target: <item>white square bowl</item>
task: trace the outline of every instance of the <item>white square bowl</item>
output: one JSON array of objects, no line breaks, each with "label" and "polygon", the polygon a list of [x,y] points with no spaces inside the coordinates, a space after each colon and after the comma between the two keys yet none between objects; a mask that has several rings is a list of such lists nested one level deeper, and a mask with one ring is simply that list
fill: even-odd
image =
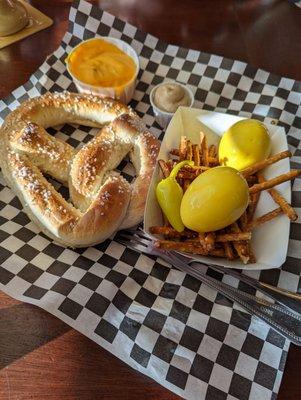
[{"label": "white square bowl", "polygon": [[[217,144],[225,131],[234,123],[245,118],[232,115],[184,107],[180,107],[172,119],[166,131],[159,153],[158,159],[168,160],[169,151],[173,148],[178,148],[181,135],[185,135],[194,143],[198,143],[200,130],[206,134],[209,144]],[[282,215],[254,229],[251,241],[257,263],[244,265],[240,260],[231,261],[227,259],[194,255],[193,258],[198,259],[202,262],[220,265],[231,268],[258,270],[277,268],[283,264],[286,258],[289,238],[290,222],[286,215]],[[162,212],[156,200],[155,189],[157,184],[163,177],[157,164],[152,178],[148,194],[144,218],[144,230],[154,239],[159,238],[149,233],[150,226],[163,226]],[[265,124],[270,132],[272,146],[271,155],[289,149],[284,128],[269,124]],[[289,159],[286,158],[264,169],[264,175],[268,179],[290,171]],[[254,217],[260,216],[279,207],[266,192],[262,192]],[[286,182],[276,187],[287,201],[291,202],[291,182]]]}]

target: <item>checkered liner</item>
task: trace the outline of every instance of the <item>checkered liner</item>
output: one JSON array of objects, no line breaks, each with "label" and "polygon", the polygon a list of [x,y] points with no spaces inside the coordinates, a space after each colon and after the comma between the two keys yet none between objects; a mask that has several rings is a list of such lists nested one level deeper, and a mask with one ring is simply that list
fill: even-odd
[{"label": "checkered liner", "polygon": [[[0,285],[3,291],[20,300],[35,304],[55,315],[105,348],[127,363],[185,398],[213,400],[220,399],[275,399],[281,380],[289,344],[284,338],[225,298],[188,275],[174,269],[160,260],[129,250],[112,239],[93,247],[77,250],[67,249],[46,238],[28,218],[17,199],[1,178],[0,189]],[[196,107],[256,118],[269,122],[274,121],[285,128],[289,144],[293,154],[292,167],[301,168],[300,130],[301,126],[301,83],[290,79],[278,77],[252,67],[242,62],[166,44],[84,1],[75,1],[70,13],[70,25],[61,45],[30,78],[28,82],[14,91],[0,103],[0,120],[26,99],[48,91],[76,90],[64,65],[66,54],[83,39],[93,38],[95,34],[120,38],[133,46],[139,55],[141,67],[132,106],[157,136],[162,134],[152,114],[149,102],[149,94],[152,87],[167,78],[187,84],[195,94]],[[301,226],[294,222],[291,226],[290,244],[287,261],[280,269],[269,271],[249,271],[248,274],[263,281],[295,291],[299,291],[301,266]],[[51,131],[76,148],[90,140],[94,132],[91,128],[66,126]],[[301,180],[296,179],[293,189],[293,204],[298,212],[301,206]],[[231,283],[244,290],[253,291],[239,283],[208,270],[208,274]],[[120,168],[129,178],[132,174],[129,163],[123,162]],[[66,189],[61,186],[60,191],[67,196]]]}]

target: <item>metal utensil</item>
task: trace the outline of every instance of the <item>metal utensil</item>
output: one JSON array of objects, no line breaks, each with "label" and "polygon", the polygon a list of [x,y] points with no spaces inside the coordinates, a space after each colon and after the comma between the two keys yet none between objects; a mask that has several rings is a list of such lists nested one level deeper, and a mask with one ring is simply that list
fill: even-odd
[{"label": "metal utensil", "polygon": [[266,283],[257,280],[253,278],[243,274],[234,269],[227,269],[221,266],[210,264],[204,264],[197,260],[185,256],[180,254],[176,254],[184,261],[191,265],[195,265],[197,267],[203,266],[204,267],[208,267],[213,270],[222,274],[231,276],[243,282],[264,294],[268,297],[290,309],[295,312],[299,313],[301,316],[301,294],[292,292],[285,289],[282,289]]},{"label": "metal utensil", "polygon": [[[289,308],[285,305],[287,300],[292,301],[294,309],[298,307],[299,297],[292,297],[293,293],[286,291],[279,290],[275,291],[269,287],[261,286],[260,282],[254,279],[241,274],[233,270],[225,270],[218,266],[206,265],[172,251],[165,250],[154,248],[152,241],[142,230],[122,231],[116,237],[117,241],[134,250],[151,255],[157,256],[168,262],[178,269],[196,278],[205,284],[216,290],[229,299],[239,304],[251,314],[258,317],[295,344],[301,346],[301,314],[295,310],[292,312],[292,307]],[[202,266],[211,268],[215,270],[235,277],[255,288],[269,297],[277,301],[275,304],[244,292],[212,277],[207,275]]]}]

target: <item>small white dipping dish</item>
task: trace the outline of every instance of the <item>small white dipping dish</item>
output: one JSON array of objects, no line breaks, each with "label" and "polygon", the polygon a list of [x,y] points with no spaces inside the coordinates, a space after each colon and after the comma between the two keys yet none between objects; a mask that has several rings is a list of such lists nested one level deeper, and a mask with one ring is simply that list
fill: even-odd
[{"label": "small white dipping dish", "polygon": [[187,105],[187,107],[192,107],[194,102],[194,97],[193,93],[189,87],[185,86],[185,85],[175,81],[164,81],[159,84],[153,87],[153,88],[150,93],[150,101],[153,111],[156,120],[161,127],[165,129],[167,127],[175,112],[168,112],[163,110],[156,105],[154,101],[154,95],[157,88],[163,85],[170,84],[175,84],[181,86],[187,93],[190,99],[190,104]]},{"label": "small white dipping dish", "polygon": [[110,37],[96,36],[95,38],[89,39],[80,43],[74,47],[68,56],[69,56],[80,46],[84,43],[92,40],[99,39],[109,42],[117,46],[121,50],[125,53],[132,58],[136,66],[136,70],[131,80],[121,87],[104,87],[88,84],[80,80],[73,75],[69,67],[68,58],[66,62],[67,70],[71,76],[77,88],[80,93],[90,93],[98,95],[104,97],[109,97],[117,99],[126,104],[130,102],[133,96],[135,89],[137,76],[140,68],[138,55],[135,51],[130,45],[123,41],[119,39]]}]

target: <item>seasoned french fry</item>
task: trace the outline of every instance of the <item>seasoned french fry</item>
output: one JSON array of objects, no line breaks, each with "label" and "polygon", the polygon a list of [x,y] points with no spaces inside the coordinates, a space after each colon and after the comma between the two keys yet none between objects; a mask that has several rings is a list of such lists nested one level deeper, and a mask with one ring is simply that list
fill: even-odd
[{"label": "seasoned french fry", "polygon": [[[215,157],[208,156],[208,161],[211,166],[214,166],[219,165],[219,162],[217,158]],[[179,149],[171,149],[173,150],[169,151],[169,154],[175,156],[179,157]],[[199,152],[201,158],[201,151],[199,148]]]},{"label": "seasoned french fry", "polygon": [[257,206],[258,203],[260,198],[261,192],[257,192],[255,193],[250,195],[250,200],[249,205],[247,211],[248,220],[248,224],[251,222],[254,216]]},{"label": "seasoned french fry", "polygon": [[[250,258],[248,242],[244,241],[239,241],[237,242],[233,242],[233,245],[238,255],[245,265],[246,264],[248,263]],[[241,233],[241,231],[237,223],[236,222],[231,225],[231,231],[234,233]]]},{"label": "seasoned french fry", "polygon": [[200,166],[193,166],[185,165],[182,170],[185,170],[186,171],[195,173],[197,171],[205,171],[209,169],[210,169],[210,167]]},{"label": "seasoned french fry", "polygon": [[259,191],[266,190],[271,188],[284,182],[291,180],[295,178],[301,174],[301,170],[291,170],[290,172],[280,175],[272,179],[265,181],[266,182],[256,184],[252,186],[249,190],[250,194],[255,193]]},{"label": "seasoned french fry", "polygon": [[192,145],[190,140],[187,140],[187,148],[186,159],[190,161],[192,161],[193,158]]},{"label": "seasoned french fry", "polygon": [[241,229],[244,230],[245,230],[246,227],[248,222],[248,217],[246,211],[245,211],[239,219],[239,224]]},{"label": "seasoned french fry", "polygon": [[[186,229],[180,233],[173,229],[164,216],[164,226],[155,226],[150,228],[150,232],[154,234],[161,234],[167,240],[160,240],[155,243],[157,247],[195,254],[222,257],[232,260],[239,257],[244,264],[257,262],[251,244],[252,229],[284,213],[294,222],[298,216],[291,206],[274,187],[279,184],[292,179],[301,174],[301,170],[294,170],[267,181],[258,171],[284,158],[292,156],[289,151],[284,151],[273,156],[242,171],[241,172],[247,181],[249,186],[250,199],[247,209],[237,221],[222,230],[202,234]],[[194,166],[184,165],[175,177],[185,193],[193,180],[201,173],[219,164],[216,146],[212,145],[208,147],[207,140],[204,133],[200,131],[200,144],[192,144],[185,135],[181,137],[179,149],[173,149],[169,152],[172,157],[166,162],[160,159],[159,164],[164,176],[168,177],[174,165],[183,160],[193,160]],[[254,220],[254,215],[262,190],[266,190],[280,207]]]},{"label": "seasoned french fry", "polygon": [[258,179],[256,175],[251,175],[249,176],[248,176],[244,179],[246,179],[249,186],[251,186],[255,184],[256,183],[258,183]]},{"label": "seasoned french fry", "polygon": [[170,161],[169,159],[166,163],[168,167],[170,172],[171,172],[171,171],[173,168],[175,164],[175,162],[174,161],[170,159]]},{"label": "seasoned french fry", "polygon": [[200,134],[200,147],[201,151],[202,163],[204,166],[209,166],[209,152],[208,148],[206,135],[202,132]]},{"label": "seasoned french fry", "polygon": [[191,181],[195,179],[200,173],[209,169],[211,168],[207,167],[202,167],[204,166],[196,167],[198,168],[183,166],[185,167],[181,168],[177,175],[178,178],[181,179],[188,179]]},{"label": "seasoned french fry", "polygon": [[169,152],[170,155],[177,156],[179,157],[179,149],[171,149]]},{"label": "seasoned french fry", "polygon": [[214,232],[210,232],[205,234],[203,233],[199,233],[198,237],[191,240],[188,240],[187,243],[191,243],[196,245],[197,243],[201,245],[207,252],[211,251],[215,246],[215,234]]},{"label": "seasoned french fry", "polygon": [[214,249],[209,252],[208,252],[200,245],[198,246],[191,243],[184,242],[180,242],[164,240],[159,240],[154,242],[154,246],[158,248],[168,249],[173,250],[190,253],[202,255],[210,255],[218,257],[224,257],[225,253],[223,248],[218,248]]},{"label": "seasoned french fry", "polygon": [[233,260],[235,258],[234,255],[231,243],[229,242],[224,242],[223,245],[225,253],[226,258],[230,260]]},{"label": "seasoned french fry", "polygon": [[194,144],[192,147],[193,157],[194,165],[196,166],[200,166],[200,159],[199,146],[198,144]]},{"label": "seasoned french fry", "polygon": [[251,232],[249,231],[245,231],[243,232],[237,232],[218,234],[216,236],[216,242],[230,242],[239,241],[250,240],[251,238]]},{"label": "seasoned french fry", "polygon": [[202,244],[204,242],[205,238],[205,234],[203,233],[198,233],[198,241]]},{"label": "seasoned french fry", "polygon": [[163,160],[158,160],[158,163],[160,167],[164,177],[167,178],[169,176],[170,172],[170,170],[167,163]]},{"label": "seasoned french fry", "polygon": [[208,161],[211,167],[218,166],[219,164],[220,166],[219,161],[217,157],[212,157],[208,156]]},{"label": "seasoned french fry", "polygon": [[294,209],[292,207],[280,194],[275,188],[271,188],[273,189],[269,189],[268,191],[276,203],[280,206],[284,213],[288,216],[291,221],[295,221],[298,219],[298,215]]},{"label": "seasoned french fry", "polygon": [[217,154],[216,147],[216,146],[212,144],[209,149],[209,157],[215,158]]},{"label": "seasoned french fry", "polygon": [[249,167],[241,171],[241,174],[245,177],[252,175],[270,165],[282,159],[289,157],[291,157],[291,152],[287,150],[276,154],[268,158]]},{"label": "seasoned french fry", "polygon": [[[226,233],[216,233],[215,238],[215,242],[223,243],[227,242],[240,241],[250,240],[251,238],[251,232],[249,231],[240,232],[242,231],[238,232]],[[194,235],[190,232],[197,233],[193,231],[188,231],[190,235],[186,235],[184,231],[183,233],[183,237],[187,236],[186,237],[193,242],[198,242],[202,244],[204,246],[206,245],[205,238],[206,238],[205,234],[199,233],[198,237]],[[221,231],[216,231],[219,232]]]},{"label": "seasoned french fry", "polygon": [[186,159],[187,155],[187,140],[186,136],[181,136],[180,140],[179,151],[179,157],[180,161],[182,161]]},{"label": "seasoned french fry", "polygon": [[205,244],[205,246],[208,251],[210,251],[215,248],[215,236],[216,236],[214,232],[210,232],[206,234],[205,235],[205,240],[204,238]]},{"label": "seasoned french fry", "polygon": [[191,182],[189,179],[185,179],[183,183],[183,192],[185,193],[189,186]]},{"label": "seasoned french fry", "polygon": [[256,263],[256,258],[254,253],[253,250],[250,240],[248,243],[249,249],[249,253],[250,257],[248,263],[251,264]]},{"label": "seasoned french fry", "polygon": [[178,232],[174,229],[172,227],[158,226],[152,226],[154,227],[150,227],[149,231],[153,234],[158,234],[167,235],[171,237],[172,238],[182,238],[180,237],[186,238],[190,238],[197,237],[199,233],[188,230],[184,230],[183,232]]},{"label": "seasoned french fry", "polygon": [[[272,188],[268,190],[268,191],[271,196],[275,202],[276,203],[280,206],[283,211],[292,221],[296,221],[298,219],[298,215],[292,207],[283,197],[275,188]],[[266,181],[262,174],[258,174],[259,183],[262,183]]]},{"label": "seasoned french fry", "polygon": [[205,136],[204,132],[200,131],[199,138],[199,148],[201,160],[203,159],[204,142],[206,140],[206,136]]},{"label": "seasoned french fry", "polygon": [[283,214],[283,211],[281,207],[274,209],[274,210],[263,215],[262,216],[255,219],[249,223],[247,228],[250,229],[252,229],[275,218],[280,215]]},{"label": "seasoned french fry", "polygon": [[183,170],[184,171],[179,171],[178,175],[177,173],[177,178],[182,179],[190,180],[191,181],[195,179],[198,175],[199,173],[198,171],[192,172],[187,171]]}]

